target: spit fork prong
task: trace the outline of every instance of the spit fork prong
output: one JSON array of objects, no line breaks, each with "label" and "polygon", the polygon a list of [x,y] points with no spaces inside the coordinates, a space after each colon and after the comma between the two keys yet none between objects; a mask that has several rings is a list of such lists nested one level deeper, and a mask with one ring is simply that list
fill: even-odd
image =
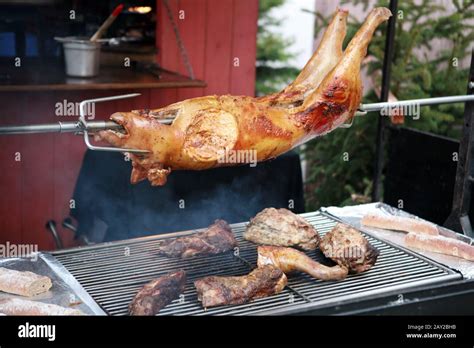
[{"label": "spit fork prong", "polygon": [[140,95],[140,93],[132,93],[128,94],[108,97],[99,98],[84,100],[80,102],[79,106],[80,112],[80,116],[79,121],[81,130],[83,131],[84,141],[86,145],[90,150],[99,151],[119,152],[138,153],[142,154],[150,152],[146,150],[124,148],[106,147],[93,145],[90,141],[89,136],[86,117],[86,106],[89,104],[109,101],[122,99],[135,97]]}]

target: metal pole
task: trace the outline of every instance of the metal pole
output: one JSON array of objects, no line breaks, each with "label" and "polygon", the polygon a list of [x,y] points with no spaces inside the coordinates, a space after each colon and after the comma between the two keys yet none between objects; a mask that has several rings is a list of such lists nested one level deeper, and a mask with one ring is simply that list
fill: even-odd
[{"label": "metal pole", "polygon": [[462,103],[470,101],[474,101],[474,95],[456,95],[458,96],[453,96],[437,97],[417,99],[408,100],[392,102],[384,102],[378,103],[362,104],[360,108],[361,111],[369,112],[380,111],[383,109],[395,108],[409,106],[422,106],[442,104],[457,103]]},{"label": "metal pole", "polygon": [[[0,135],[28,134],[47,133],[81,133],[85,130],[92,132],[108,129],[115,130],[123,129],[122,126],[112,121],[88,121],[85,126],[80,121],[75,122],[60,122],[48,124],[18,125],[4,126],[0,126]],[[356,114],[356,116],[361,116],[365,115],[369,112],[376,112],[385,109],[410,106],[421,106],[442,104],[455,103],[463,103],[469,101],[474,101],[474,95],[464,95],[440,97],[416,99],[403,101],[362,104]],[[158,122],[165,124],[172,124],[173,118],[167,119],[159,119]],[[471,88],[474,88],[474,84]]]},{"label": "metal pole", "polygon": [[[474,236],[469,216],[471,204],[472,192],[474,180],[474,102],[467,102],[464,111],[464,121],[463,132],[459,147],[458,156],[458,162],[456,174],[456,179],[454,187],[452,210],[450,215],[444,225],[449,228],[463,233],[473,238]],[[468,83],[467,94],[474,95],[473,83],[474,79],[474,50],[471,57],[471,63]]]},{"label": "metal pole", "polygon": [[[392,13],[392,15],[389,20],[387,30],[384,56],[382,76],[381,97],[381,102],[386,102],[388,99],[390,87],[391,65],[393,59],[396,17],[397,17],[398,0],[390,0],[390,4],[389,7]],[[376,145],[376,158],[374,171],[373,184],[372,201],[376,202],[380,200],[380,188],[384,156],[385,124],[387,118],[380,116],[378,122]]]},{"label": "metal pole", "polygon": [[[9,126],[0,126],[0,135],[28,134],[45,133],[78,133],[83,131],[83,128],[80,122],[56,122],[58,123],[44,124],[29,125]],[[87,130],[92,132],[95,131],[107,129],[123,129],[122,126],[112,121],[90,121],[87,125]]]}]

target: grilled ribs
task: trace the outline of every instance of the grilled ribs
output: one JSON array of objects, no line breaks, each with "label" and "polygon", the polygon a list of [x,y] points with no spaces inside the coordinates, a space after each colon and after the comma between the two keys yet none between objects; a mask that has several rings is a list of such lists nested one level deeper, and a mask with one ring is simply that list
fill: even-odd
[{"label": "grilled ribs", "polygon": [[317,279],[324,280],[340,280],[345,278],[348,273],[348,269],[345,267],[338,266],[329,267],[321,264],[315,261],[305,254],[293,248],[272,246],[258,246],[258,267],[261,267],[265,265],[273,265],[281,270],[286,274],[296,271],[300,271],[308,274]]},{"label": "grilled ribs", "polygon": [[194,282],[198,295],[198,300],[201,301],[204,308],[223,305],[241,304],[249,302],[256,298],[269,296],[281,292],[287,284],[287,279],[284,273],[279,269],[271,265],[266,265],[257,268],[247,275],[241,276],[211,276],[200,279]]},{"label": "grilled ribs", "polygon": [[[99,132],[97,137],[115,146],[148,150],[147,154],[131,154],[132,166],[131,182],[136,183],[147,178],[153,185],[164,185],[171,170],[200,170],[223,166],[239,165],[246,161],[263,161],[274,158],[311,139],[328,133],[352,119],[361,101],[362,89],[360,66],[376,28],[392,15],[387,8],[375,8],[370,13],[343,53],[342,46],[346,31],[347,11],[338,10],[329,25],[317,50],[293,83],[280,92],[260,98],[227,95],[199,97],[178,102],[159,109],[116,113],[111,116],[112,120],[123,126],[123,131],[107,130]],[[171,125],[159,124],[159,118],[176,117]],[[238,154],[251,152],[256,156],[238,156],[244,160],[229,160]]]},{"label": "grilled ribs", "polygon": [[379,254],[379,251],[371,245],[363,235],[357,230],[340,222],[335,227],[322,238],[320,244],[320,248],[324,255],[343,267],[347,267],[351,273],[360,273],[369,270],[375,263]]},{"label": "grilled ribs", "polygon": [[221,253],[231,250],[238,245],[238,243],[229,225],[223,220],[217,220],[204,231],[188,236],[182,237],[172,240],[163,241],[160,245],[158,249],[160,253],[170,257],[176,257],[185,258],[202,255],[209,255]]},{"label": "grilled ribs", "polygon": [[286,209],[266,208],[251,219],[243,235],[245,239],[255,243],[265,245],[284,246],[297,247],[306,250],[312,250],[316,249],[319,243],[319,236],[314,227],[301,217]]},{"label": "grilled ribs", "polygon": [[184,292],[186,280],[186,272],[180,269],[179,271],[173,272],[147,283],[137,294],[129,306],[129,314],[135,316],[150,316],[155,315],[163,308],[177,298],[178,298],[181,293]]}]

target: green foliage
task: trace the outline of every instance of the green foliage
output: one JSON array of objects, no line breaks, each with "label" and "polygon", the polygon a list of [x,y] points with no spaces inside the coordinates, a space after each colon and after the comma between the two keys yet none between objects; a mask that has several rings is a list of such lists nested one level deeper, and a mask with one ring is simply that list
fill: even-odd
[{"label": "green foliage", "polygon": [[371,116],[367,115],[362,117],[356,117],[352,128],[342,128],[323,137],[318,138],[307,144],[304,153],[307,160],[308,170],[306,193],[306,202],[308,209],[314,210],[322,206],[337,205],[346,205],[360,203],[366,201],[366,197],[370,195],[371,189],[372,160],[375,153],[375,144],[376,126]]},{"label": "green foliage", "polygon": [[288,82],[293,80],[300,70],[292,67],[282,67],[280,68],[276,67],[262,66],[257,68],[258,75],[256,83],[256,88],[258,92],[258,95],[267,95],[275,92],[281,89],[281,86],[285,86]]},{"label": "green foliage", "polygon": [[270,31],[271,29],[280,25],[282,21],[271,16],[271,9],[283,5],[286,0],[259,0],[259,15],[257,45],[257,70],[256,95],[266,95],[278,91],[296,77],[299,72],[295,67],[288,66],[288,61],[295,56],[288,52],[288,48],[293,44],[292,40]]},{"label": "green foliage", "polygon": [[[472,19],[474,15],[474,1],[451,0],[456,12],[450,15],[440,1],[426,0],[405,0],[399,2],[396,33],[392,70],[391,91],[400,100],[453,95],[465,93],[468,74],[468,70],[460,68],[461,61],[470,55],[469,46],[474,39],[474,27]],[[348,129],[340,129],[308,144],[305,155],[308,162],[309,174],[306,197],[308,209],[313,210],[325,205],[342,205],[367,200],[370,194],[375,150],[375,133],[377,118],[375,112],[362,117],[356,117],[353,126]],[[421,107],[420,119],[405,118],[405,126],[452,137],[458,137],[463,115],[463,104],[448,104],[435,107]],[[386,26],[381,26],[369,47],[369,55],[376,57],[368,66],[368,74],[381,70],[384,52]],[[350,16],[348,27],[348,41],[362,24]],[[373,1],[365,0],[345,1],[341,3],[349,2],[359,4],[369,11]],[[432,46],[435,40],[442,41],[444,49],[434,55]],[[370,91],[363,102],[373,102],[377,100],[374,92]],[[325,26],[329,18],[318,17],[319,29]],[[376,6],[387,6],[388,1],[377,0]],[[343,161],[343,152],[349,153],[349,161]]]}]

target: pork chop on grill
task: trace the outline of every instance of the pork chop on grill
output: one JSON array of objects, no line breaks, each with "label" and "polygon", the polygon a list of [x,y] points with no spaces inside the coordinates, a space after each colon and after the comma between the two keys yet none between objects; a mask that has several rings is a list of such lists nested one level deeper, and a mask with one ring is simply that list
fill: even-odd
[{"label": "pork chop on grill", "polygon": [[281,270],[286,274],[296,271],[300,271],[308,274],[317,279],[324,280],[340,280],[345,278],[348,273],[347,267],[337,265],[332,267],[326,266],[315,261],[302,252],[292,248],[273,246],[258,246],[258,267],[261,267],[265,265],[273,265]]},{"label": "pork chop on grill", "polygon": [[343,267],[347,267],[351,273],[360,273],[369,270],[375,263],[379,254],[379,251],[371,245],[363,235],[357,230],[340,222],[334,228],[323,237],[320,243],[320,248],[324,255]]},{"label": "pork chop on grill", "polygon": [[306,250],[312,250],[316,249],[319,243],[319,236],[314,227],[301,217],[284,208],[280,209],[270,208],[266,208],[251,219],[243,235],[245,239],[258,244],[267,245],[296,247]]},{"label": "pork chop on grill", "polygon": [[255,298],[264,297],[276,294],[282,291],[287,283],[287,279],[284,273],[279,269],[271,265],[265,265],[255,269],[247,275],[241,276],[211,276],[200,279],[194,282],[198,295],[198,300],[201,301],[204,308],[223,305],[241,304],[249,302]]},{"label": "pork chop on grill", "polygon": [[184,270],[179,270],[153,280],[145,285],[137,294],[129,305],[129,314],[135,316],[151,316],[155,315],[163,308],[177,298],[184,292],[186,280],[186,274]]},{"label": "pork chop on grill", "polygon": [[188,236],[182,237],[172,240],[166,240],[161,243],[158,249],[160,253],[170,257],[175,257],[186,258],[201,255],[209,255],[222,253],[231,250],[238,245],[238,243],[230,227],[226,221],[222,220],[217,220],[204,231]]}]

